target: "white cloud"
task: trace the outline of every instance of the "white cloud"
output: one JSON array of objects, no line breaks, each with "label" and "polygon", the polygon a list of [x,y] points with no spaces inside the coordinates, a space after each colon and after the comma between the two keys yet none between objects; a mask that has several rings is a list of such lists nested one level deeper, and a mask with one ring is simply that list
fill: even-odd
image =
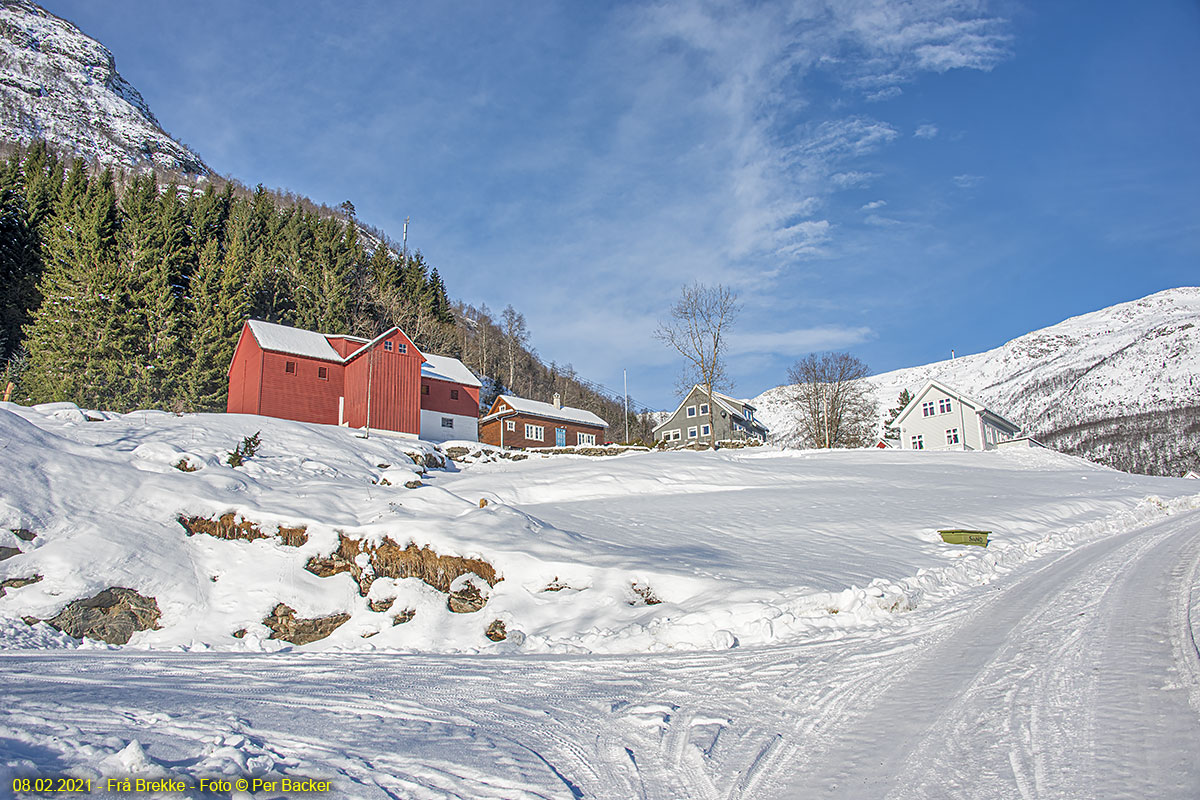
[{"label": "white cloud", "polygon": [[736,332],[730,335],[730,354],[734,356],[769,353],[777,356],[796,357],[819,351],[844,349],[874,339],[874,331],[868,327],[851,327],[834,325],[803,328],[774,332]]},{"label": "white cloud", "polygon": [[968,174],[961,174],[951,178],[953,183],[960,188],[971,188],[976,186],[984,180],[983,176]]},{"label": "white cloud", "polygon": [[933,124],[922,124],[915,130],[914,135],[915,137],[923,139],[932,139],[936,137],[939,130],[937,126]]},{"label": "white cloud", "polygon": [[860,210],[866,211],[879,209],[887,205],[887,202],[883,200],[876,200],[863,205]]},{"label": "white cloud", "polygon": [[829,176],[830,182],[836,187],[840,189],[844,189],[864,187],[880,176],[878,173],[861,171],[850,171],[835,173]]},{"label": "white cloud", "polygon": [[876,214],[870,214],[863,220],[868,224],[879,227],[887,227],[903,224],[898,220]]},{"label": "white cloud", "polygon": [[865,99],[870,102],[879,102],[895,98],[903,94],[903,90],[897,86],[888,86],[890,87],[866,94]]}]

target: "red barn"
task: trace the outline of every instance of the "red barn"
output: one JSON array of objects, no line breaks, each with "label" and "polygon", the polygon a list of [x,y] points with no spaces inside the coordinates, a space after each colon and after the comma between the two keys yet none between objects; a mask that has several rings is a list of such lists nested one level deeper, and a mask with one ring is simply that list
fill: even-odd
[{"label": "red barn", "polygon": [[301,421],[391,431],[435,441],[454,439],[477,440],[480,381],[458,360],[447,356],[424,355],[399,328],[394,327],[372,340],[343,335],[328,335],[250,319],[244,326],[229,371],[228,413],[257,414]]}]

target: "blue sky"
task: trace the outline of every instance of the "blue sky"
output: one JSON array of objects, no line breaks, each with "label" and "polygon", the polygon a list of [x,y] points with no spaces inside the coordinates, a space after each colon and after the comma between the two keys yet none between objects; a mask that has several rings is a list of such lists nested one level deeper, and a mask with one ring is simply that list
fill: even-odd
[{"label": "blue sky", "polygon": [[784,382],[787,366],[812,350],[849,349],[877,372],[988,349],[1039,326],[1174,286],[1200,284],[1200,5],[1185,0],[1027,3],[944,0],[811,2],[495,3],[47,0],[48,7],[112,49],[120,72],[140,90],[167,131],[197,151],[217,172],[336,204],[350,198],[362,219],[399,238],[403,219],[411,216],[409,242],[443,273],[453,297],[498,311],[510,303],[526,314],[538,353],[616,390],[627,367],[632,396],[654,407],[672,406],[680,360],[650,336],[684,282],[698,281],[734,286],[744,303],[730,358],[735,393],[748,397]]}]

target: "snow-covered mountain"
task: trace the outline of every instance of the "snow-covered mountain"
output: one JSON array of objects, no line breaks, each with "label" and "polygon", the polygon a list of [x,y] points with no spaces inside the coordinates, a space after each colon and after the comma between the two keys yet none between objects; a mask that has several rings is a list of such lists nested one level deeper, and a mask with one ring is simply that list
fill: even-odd
[{"label": "snow-covered mountain", "polygon": [[[1102,438],[1109,437],[1118,420],[1128,435],[1167,414],[1179,414],[1200,405],[1200,287],[1180,287],[1072,318],[1048,328],[1031,332],[986,352],[875,375],[869,379],[876,387],[881,412],[894,405],[902,389],[916,390],[933,378],[973,395],[1034,434],[1072,452],[1094,455],[1087,432],[1107,425]],[[776,387],[755,398],[760,417],[778,436],[794,435],[795,427],[787,410],[788,387]],[[1070,441],[1053,441],[1069,435]]]},{"label": "snow-covered mountain", "polygon": [[0,0],[0,140],[25,144],[39,138],[64,151],[105,163],[130,165],[147,164],[193,174],[211,174],[211,170],[199,156],[167,135],[138,91],[117,72],[112,52],[72,24],[25,0]]}]

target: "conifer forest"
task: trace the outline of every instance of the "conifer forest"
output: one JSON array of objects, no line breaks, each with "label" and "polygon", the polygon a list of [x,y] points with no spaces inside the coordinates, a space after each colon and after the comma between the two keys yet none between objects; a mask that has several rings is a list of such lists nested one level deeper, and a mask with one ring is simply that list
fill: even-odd
[{"label": "conifer forest", "polygon": [[[543,364],[531,347],[523,316],[510,306],[495,318],[489,309],[452,302],[440,274],[419,252],[397,247],[384,234],[359,223],[348,201],[335,210],[289,193],[243,187],[235,181],[149,172],[125,173],[61,156],[42,144],[13,151],[0,167],[0,392],[10,382],[16,387],[12,399],[26,404],[69,400],[83,407],[122,412],[150,408],[177,411],[225,411],[229,364],[244,321],[258,319],[323,332],[372,337],[398,324],[423,351],[460,357],[483,381],[482,405],[504,391],[547,402],[556,390],[566,404],[591,410],[611,423],[610,438],[624,439],[624,399],[579,377],[569,365]],[[650,438],[651,417],[630,403],[630,439]]]}]

